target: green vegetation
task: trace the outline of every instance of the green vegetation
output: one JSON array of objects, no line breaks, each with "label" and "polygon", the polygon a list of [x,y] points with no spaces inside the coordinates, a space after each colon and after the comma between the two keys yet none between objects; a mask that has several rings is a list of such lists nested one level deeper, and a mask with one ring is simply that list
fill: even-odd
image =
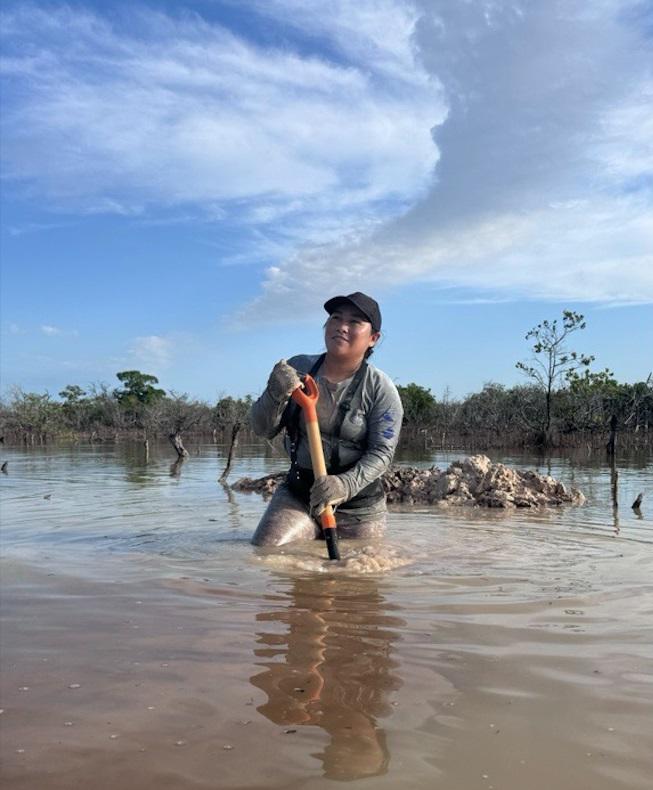
[{"label": "green vegetation", "polygon": [[59,394],[59,401],[48,394],[27,393],[17,387],[12,389],[8,397],[0,402],[0,434],[10,440],[33,444],[40,444],[56,439],[71,439],[86,437],[92,440],[102,440],[134,437],[146,439],[150,437],[179,435],[183,433],[209,434],[219,438],[237,422],[245,422],[252,400],[249,396],[243,399],[223,397],[213,406],[192,399],[186,394],[168,393],[154,386],[159,383],[156,377],[136,371],[126,371],[116,374],[124,388],[111,390],[105,384],[89,387],[87,391],[76,385],[68,385]]},{"label": "green vegetation", "polygon": [[[430,390],[414,382],[398,388],[405,411],[402,439],[404,443],[418,442],[427,448],[450,448],[481,449],[495,447],[605,447],[612,423],[617,429],[620,447],[653,447],[653,376],[634,384],[618,383],[609,369],[594,373],[589,368],[595,357],[568,349],[569,336],[586,327],[583,315],[564,310],[561,321],[544,321],[528,332],[525,339],[533,341],[530,361],[516,363],[529,382],[509,388],[491,381],[481,391],[455,401],[446,392],[440,400]],[[85,389],[72,383],[59,392],[59,399],[14,388],[0,404],[0,434],[13,441],[35,444],[55,439],[88,438],[92,440],[127,438],[178,437],[182,434],[211,435],[217,440],[228,441],[233,425],[246,423],[252,398],[223,397],[212,405],[158,388],[157,377],[134,370],[116,373],[123,387],[110,390],[106,384]]]},{"label": "green vegetation", "polygon": [[[402,435],[404,441],[418,441],[428,448],[444,448],[459,447],[479,449],[497,447],[604,447],[608,438],[611,418],[616,417],[621,446],[635,447],[653,447],[653,383],[650,379],[634,384],[619,384],[605,373],[579,377],[569,385],[552,391],[548,404],[546,391],[534,384],[510,387],[495,383],[487,383],[480,392],[472,394],[461,400],[438,400],[426,390],[413,384],[399,389],[407,414]],[[423,397],[424,391],[430,394],[429,401]]]},{"label": "green vegetation", "polygon": [[[154,387],[153,384],[158,384],[158,379],[154,376],[148,374],[144,374],[136,370],[118,372],[116,375],[119,380],[124,383],[124,388],[114,390],[114,394],[120,405],[130,409],[135,409],[142,405],[151,405],[165,396],[165,391]],[[74,388],[68,387],[65,389],[69,390]]]},{"label": "green vegetation", "polygon": [[463,446],[467,448],[542,446],[547,447],[604,446],[610,429],[611,420],[615,422],[623,445],[634,447],[650,447],[653,442],[653,381],[650,375],[644,383],[619,384],[609,369],[596,373],[588,370],[595,357],[572,350],[568,347],[570,335],[587,327],[582,314],[564,310],[560,322],[545,320],[525,334],[526,340],[533,341],[530,360],[515,364],[530,380],[529,384],[509,388],[497,383],[487,383],[479,393],[474,393],[459,401],[453,401],[446,395],[438,401],[430,390],[414,383],[398,387],[405,411],[403,441],[418,440],[428,447]]}]

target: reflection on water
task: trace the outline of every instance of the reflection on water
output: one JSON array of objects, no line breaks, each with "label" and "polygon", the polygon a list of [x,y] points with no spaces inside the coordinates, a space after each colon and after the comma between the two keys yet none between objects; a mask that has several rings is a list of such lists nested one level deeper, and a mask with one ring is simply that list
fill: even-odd
[{"label": "reflection on water", "polygon": [[170,471],[170,476],[174,478],[179,478],[181,475],[183,465],[187,458],[180,456],[171,464]]},{"label": "reflection on water", "polygon": [[345,780],[386,774],[390,758],[385,732],[376,722],[393,711],[389,695],[401,686],[397,662],[393,657],[393,644],[400,639],[398,629],[406,625],[404,620],[388,612],[392,607],[379,592],[377,580],[369,578],[336,578],[307,577],[292,579],[283,605],[255,616],[262,629],[257,632],[257,647],[254,652],[264,670],[251,677],[252,684],[266,693],[269,700],[257,710],[276,725],[319,726],[329,735],[329,741],[323,751],[315,755],[322,763],[324,774],[327,778]]}]

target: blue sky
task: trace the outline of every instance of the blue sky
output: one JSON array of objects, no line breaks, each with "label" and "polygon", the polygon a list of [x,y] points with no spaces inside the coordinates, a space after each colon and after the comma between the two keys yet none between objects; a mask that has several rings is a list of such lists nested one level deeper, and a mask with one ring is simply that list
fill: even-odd
[{"label": "blue sky", "polygon": [[1,353],[3,393],[13,385],[54,394],[70,383],[116,382],[116,371],[135,368],[157,375],[163,388],[211,400],[223,394],[259,393],[276,359],[321,349],[322,303],[333,294],[363,289],[382,303],[385,335],[374,361],[399,383],[414,382],[461,397],[488,382],[520,383],[514,362],[529,355],[524,335],[535,324],[568,308],[584,312],[589,326],[575,337],[576,349],[596,355],[595,369],[610,367],[621,381],[644,380],[653,366],[653,4],[626,0],[471,2],[432,0],[295,0],[33,3],[7,1],[2,5],[2,278]]}]

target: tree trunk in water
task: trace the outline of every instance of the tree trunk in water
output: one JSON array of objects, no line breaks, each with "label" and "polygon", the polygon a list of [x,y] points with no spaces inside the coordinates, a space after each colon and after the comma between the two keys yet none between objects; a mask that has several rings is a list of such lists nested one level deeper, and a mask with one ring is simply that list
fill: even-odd
[{"label": "tree trunk in water", "polygon": [[548,448],[551,444],[551,388],[549,387],[546,394],[546,420],[544,434],[544,446]]},{"label": "tree trunk in water", "polygon": [[178,432],[169,435],[169,439],[175,450],[179,458],[186,458],[190,455],[183,445],[180,433]]},{"label": "tree trunk in water", "polygon": [[613,455],[611,466],[611,491],[613,509],[618,507],[618,472],[616,468]]},{"label": "tree trunk in water", "polygon": [[237,440],[238,434],[242,426],[242,422],[235,422],[232,428],[232,433],[231,442],[228,454],[226,466],[219,479],[220,482],[225,482],[230,471],[232,463],[234,451],[237,444]]},{"label": "tree trunk in water", "polygon": [[615,451],[616,442],[617,426],[617,417],[613,414],[610,420],[610,436],[608,441],[606,445],[606,449],[609,456],[614,457]]}]

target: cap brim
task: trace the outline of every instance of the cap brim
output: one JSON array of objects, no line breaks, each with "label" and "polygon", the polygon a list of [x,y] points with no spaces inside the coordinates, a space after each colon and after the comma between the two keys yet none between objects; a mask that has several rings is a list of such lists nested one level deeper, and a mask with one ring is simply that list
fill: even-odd
[{"label": "cap brim", "polygon": [[334,311],[339,304],[347,304],[353,307],[366,317],[369,323],[373,324],[374,322],[371,316],[354,301],[347,296],[337,296],[328,300],[324,305],[325,310],[330,314]]},{"label": "cap brim", "polygon": [[330,314],[339,304],[344,303],[351,305],[359,309],[352,301],[349,297],[343,295],[333,297],[324,303],[324,309]]}]

